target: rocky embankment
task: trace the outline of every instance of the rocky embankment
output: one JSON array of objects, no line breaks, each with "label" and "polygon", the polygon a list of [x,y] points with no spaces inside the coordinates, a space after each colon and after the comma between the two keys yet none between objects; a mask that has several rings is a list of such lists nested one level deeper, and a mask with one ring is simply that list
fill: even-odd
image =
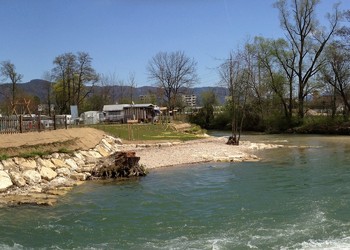
[{"label": "rocky embankment", "polygon": [[51,205],[55,203],[58,196],[64,194],[76,185],[90,177],[92,172],[97,165],[102,167],[105,159],[112,154],[120,150],[121,140],[106,135],[97,146],[89,150],[81,150],[77,151],[72,154],[60,153],[54,153],[41,158],[40,156],[33,159],[28,159],[15,157],[0,161],[0,205],[32,204],[45,205]]}]

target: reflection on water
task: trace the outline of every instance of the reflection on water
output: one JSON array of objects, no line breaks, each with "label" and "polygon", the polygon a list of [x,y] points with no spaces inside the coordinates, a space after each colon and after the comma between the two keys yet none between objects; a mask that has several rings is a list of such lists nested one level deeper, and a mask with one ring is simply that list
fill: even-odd
[{"label": "reflection on water", "polygon": [[286,145],[282,148],[255,152],[264,159],[260,162],[232,163],[211,163],[185,167],[176,167],[152,170],[148,176],[138,180],[122,182],[90,182],[76,188],[54,207],[32,207],[0,208],[0,248],[15,249],[138,249],[325,249],[350,249],[350,161],[349,157],[350,145],[348,137],[307,136],[287,135],[243,135],[241,139],[255,142],[274,143]]}]

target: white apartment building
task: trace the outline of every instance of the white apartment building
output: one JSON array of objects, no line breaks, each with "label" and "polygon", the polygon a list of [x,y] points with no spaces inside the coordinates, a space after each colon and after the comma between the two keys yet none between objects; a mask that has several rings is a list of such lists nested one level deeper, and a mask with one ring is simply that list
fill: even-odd
[{"label": "white apartment building", "polygon": [[197,98],[196,95],[192,94],[193,95],[184,95],[182,96],[183,100],[183,102],[187,105],[185,106],[194,107],[196,106],[196,102]]}]

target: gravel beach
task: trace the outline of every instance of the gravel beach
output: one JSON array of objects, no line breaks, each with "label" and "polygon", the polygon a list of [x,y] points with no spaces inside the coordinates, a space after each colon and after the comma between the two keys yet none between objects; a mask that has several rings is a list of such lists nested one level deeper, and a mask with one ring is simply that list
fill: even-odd
[{"label": "gravel beach", "polygon": [[279,145],[263,144],[252,143],[245,141],[241,142],[239,146],[226,145],[227,138],[223,137],[207,137],[207,138],[184,142],[167,142],[148,144],[124,144],[120,146],[122,150],[131,150],[136,151],[136,155],[140,157],[140,164],[144,165],[144,167],[148,169],[171,166],[207,162],[230,162],[253,161],[259,160],[258,157],[254,154],[257,150],[280,147]]}]

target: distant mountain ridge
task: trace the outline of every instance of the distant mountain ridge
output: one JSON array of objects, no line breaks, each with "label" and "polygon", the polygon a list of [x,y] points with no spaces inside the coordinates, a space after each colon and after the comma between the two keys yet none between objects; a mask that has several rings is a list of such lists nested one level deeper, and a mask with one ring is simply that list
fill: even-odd
[{"label": "distant mountain ridge", "polygon": [[[28,82],[17,84],[18,89],[24,93],[29,95],[38,97],[42,101],[40,102],[46,103],[48,92],[49,81],[44,80],[40,79],[34,79]],[[225,102],[225,98],[228,94],[227,88],[221,87],[195,87],[189,89],[188,92],[189,94],[193,94],[197,96],[197,102],[200,106],[201,93],[209,91],[213,91],[217,96],[219,103],[222,104]],[[135,96],[146,95],[151,92],[155,93],[158,87],[150,86],[141,86],[134,89]],[[4,95],[1,94],[11,87],[11,84],[7,83],[2,83],[4,84],[0,84],[0,101],[4,101]],[[118,91],[119,86],[114,86],[114,91]],[[96,90],[103,87],[99,86],[95,86]],[[125,86],[123,87],[127,88],[130,86]]]}]

